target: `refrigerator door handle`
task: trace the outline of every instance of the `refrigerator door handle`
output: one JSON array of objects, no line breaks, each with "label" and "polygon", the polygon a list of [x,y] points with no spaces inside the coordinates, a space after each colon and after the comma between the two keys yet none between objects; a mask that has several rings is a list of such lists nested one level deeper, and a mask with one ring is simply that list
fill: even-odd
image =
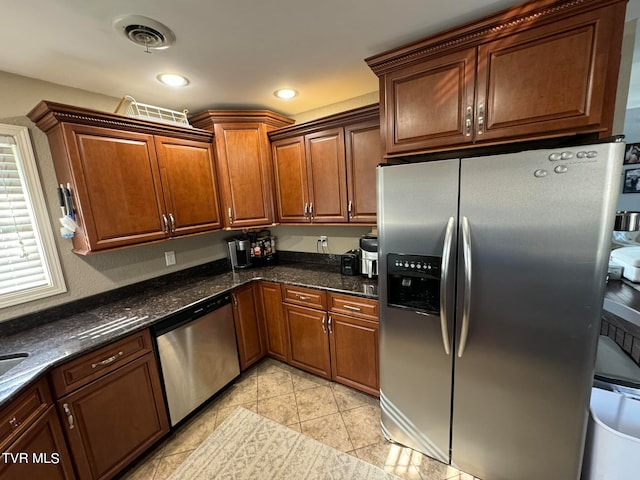
[{"label": "refrigerator door handle", "polygon": [[444,348],[446,355],[450,354],[448,327],[448,299],[449,271],[451,260],[451,248],[453,240],[453,235],[455,224],[455,217],[450,217],[446,228],[441,267],[442,274],[440,286],[440,308],[441,330]]},{"label": "refrigerator door handle", "polygon": [[462,218],[463,259],[464,265],[464,286],[463,309],[462,323],[459,348],[458,349],[458,357],[461,358],[465,350],[469,332],[470,314],[470,304],[472,273],[472,260],[471,256],[472,248],[471,243],[470,228],[467,216]]}]

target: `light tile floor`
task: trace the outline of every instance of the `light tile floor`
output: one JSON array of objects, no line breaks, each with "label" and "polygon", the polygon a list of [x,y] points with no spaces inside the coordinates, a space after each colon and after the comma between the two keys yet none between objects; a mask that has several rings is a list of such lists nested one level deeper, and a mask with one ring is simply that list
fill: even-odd
[{"label": "light tile floor", "polygon": [[378,398],[367,395],[339,384],[333,383],[272,359],[266,359],[241,375],[233,385],[196,415],[177,429],[173,434],[122,476],[123,480],[164,480],[212,433],[237,406],[242,406],[338,449],[371,463],[408,480],[475,480],[472,476],[413,451],[385,441],[380,431],[380,410]]}]

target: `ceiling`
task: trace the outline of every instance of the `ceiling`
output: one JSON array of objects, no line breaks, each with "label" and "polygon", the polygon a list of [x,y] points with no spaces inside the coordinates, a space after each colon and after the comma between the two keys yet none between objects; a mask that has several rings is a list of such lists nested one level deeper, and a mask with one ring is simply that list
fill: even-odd
[{"label": "ceiling", "polygon": [[[366,65],[364,58],[521,3],[517,0],[465,0],[463,10],[460,2],[432,0],[143,0],[24,0],[4,4],[3,13],[12,17],[0,30],[0,66],[4,71],[117,97],[131,95],[139,102],[195,113],[208,108],[267,108],[289,116],[376,91],[378,87],[377,78]],[[175,33],[176,41],[171,48],[151,53],[132,43],[112,25],[116,19],[129,14],[149,17],[166,25]],[[189,78],[191,84],[181,89],[160,85],[155,76],[164,72],[181,73]],[[297,98],[287,101],[276,99],[272,92],[281,87],[291,87],[301,92]],[[631,0],[629,10],[637,17],[640,12],[640,0]]]}]

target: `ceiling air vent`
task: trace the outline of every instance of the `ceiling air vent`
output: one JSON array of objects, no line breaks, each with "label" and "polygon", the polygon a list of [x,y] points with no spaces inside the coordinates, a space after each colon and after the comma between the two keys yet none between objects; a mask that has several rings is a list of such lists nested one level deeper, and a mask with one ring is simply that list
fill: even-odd
[{"label": "ceiling air vent", "polygon": [[148,53],[152,50],[159,50],[169,48],[175,41],[175,35],[168,27],[150,18],[137,15],[131,15],[129,16],[116,18],[113,24],[115,29],[121,32],[132,42],[145,48]]}]

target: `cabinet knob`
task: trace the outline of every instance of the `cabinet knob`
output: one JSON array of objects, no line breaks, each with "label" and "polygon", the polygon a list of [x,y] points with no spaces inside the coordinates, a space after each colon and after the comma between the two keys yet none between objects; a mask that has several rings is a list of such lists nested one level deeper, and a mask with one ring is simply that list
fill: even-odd
[{"label": "cabinet knob", "polygon": [[353,206],[353,202],[351,201],[349,201],[347,211],[348,209],[348,214],[349,218],[351,218],[353,217],[352,212]]},{"label": "cabinet knob", "polygon": [[9,423],[14,429],[19,427],[21,423],[22,422],[19,422],[15,416],[9,420]]},{"label": "cabinet knob", "polygon": [[176,229],[176,224],[175,219],[172,213],[169,213],[169,217],[171,229],[172,234],[173,233],[175,233]]},{"label": "cabinet knob", "polygon": [[315,216],[313,212],[313,203],[312,201],[309,205],[309,215],[311,219],[315,218]]},{"label": "cabinet knob", "polygon": [[163,213],[162,217],[164,225],[164,233],[168,234],[169,232],[169,224],[167,216],[164,214]]},{"label": "cabinet knob", "polygon": [[329,334],[332,334],[332,317],[330,314],[328,317],[328,328]]},{"label": "cabinet knob", "polygon": [[323,316],[321,321],[321,325],[322,327],[323,333],[326,333],[327,331],[325,326],[326,318],[323,314]]},{"label": "cabinet knob", "polygon": [[308,218],[309,214],[309,204],[307,203],[305,203],[304,208],[304,217],[307,218]]},{"label": "cabinet knob", "polygon": [[232,209],[230,206],[228,209],[228,218],[230,223],[233,223],[233,216]]},{"label": "cabinet knob", "polygon": [[466,112],[465,127],[465,136],[470,136],[471,134],[472,118],[472,108],[471,106],[467,106]]}]

